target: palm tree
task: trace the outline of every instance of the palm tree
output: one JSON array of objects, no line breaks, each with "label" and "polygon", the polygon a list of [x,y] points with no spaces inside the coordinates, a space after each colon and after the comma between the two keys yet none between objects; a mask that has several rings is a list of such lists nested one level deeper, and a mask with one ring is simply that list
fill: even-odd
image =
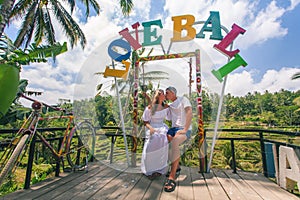
[{"label": "palm tree", "polygon": [[[82,47],[85,47],[86,41],[84,34],[78,25],[71,16],[77,1],[73,0],[66,1],[71,9],[71,14],[61,5],[60,1],[54,0],[40,0],[36,1],[32,0],[20,0],[15,5],[15,0],[3,0],[0,10],[0,38],[3,33],[6,25],[9,24],[9,20],[15,18],[24,18],[22,25],[14,45],[19,48],[24,43],[26,48],[30,43],[34,34],[34,42],[39,45],[44,38],[50,45],[56,43],[54,29],[50,13],[53,14],[60,24],[69,40],[72,47],[79,41]],[[90,7],[92,7],[98,16],[100,9],[100,7],[95,0],[80,0],[85,6],[86,19],[90,13]],[[128,16],[134,6],[131,0],[120,0],[120,5],[124,16]]]},{"label": "palm tree", "polygon": [[[54,16],[60,24],[66,35],[69,40],[72,47],[80,41],[82,48],[84,48],[86,41],[84,34],[78,25],[66,9],[62,6],[60,2],[56,0],[21,0],[16,3],[13,9],[11,15],[12,19],[22,18],[23,22],[16,39],[14,43],[15,47],[19,47],[24,43],[26,48],[31,42],[34,34],[34,43],[41,44],[42,40],[45,38],[48,44],[52,45],[56,42],[55,35],[55,31],[52,23],[53,19],[50,16]],[[90,15],[89,14],[89,3],[93,8],[98,15],[100,8],[97,2],[93,0],[84,1],[86,8],[86,16]],[[71,13],[73,12],[75,5],[75,1],[71,0],[72,1],[67,1],[71,9]]]},{"label": "palm tree", "polygon": [[9,23],[9,17],[11,13],[15,0],[3,0],[3,1],[1,0],[0,7],[0,37],[1,37],[4,31],[5,26]]}]

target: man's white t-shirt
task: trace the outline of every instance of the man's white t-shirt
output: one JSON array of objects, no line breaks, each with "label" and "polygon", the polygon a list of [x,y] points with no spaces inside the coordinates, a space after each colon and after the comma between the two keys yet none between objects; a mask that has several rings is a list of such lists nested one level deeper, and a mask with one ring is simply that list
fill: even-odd
[{"label": "man's white t-shirt", "polygon": [[[190,102],[185,96],[181,97],[177,97],[177,99],[168,106],[170,106],[171,114],[172,127],[179,127],[184,128],[186,120],[186,116],[185,109],[187,107],[191,107],[191,103]],[[191,126],[190,125],[189,130],[191,130]]]}]

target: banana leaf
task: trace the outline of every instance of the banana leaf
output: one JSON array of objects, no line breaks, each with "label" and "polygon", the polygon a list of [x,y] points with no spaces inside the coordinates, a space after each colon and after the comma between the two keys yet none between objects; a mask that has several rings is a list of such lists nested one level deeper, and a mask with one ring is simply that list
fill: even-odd
[{"label": "banana leaf", "polygon": [[19,75],[20,69],[17,67],[13,65],[4,64],[0,64],[0,117],[4,116],[8,110],[11,104],[15,98],[17,93],[19,82]]}]

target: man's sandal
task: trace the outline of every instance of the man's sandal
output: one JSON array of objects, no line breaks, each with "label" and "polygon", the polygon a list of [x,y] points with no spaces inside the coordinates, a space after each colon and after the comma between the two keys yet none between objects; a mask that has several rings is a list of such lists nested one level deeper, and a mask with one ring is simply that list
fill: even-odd
[{"label": "man's sandal", "polygon": [[[178,175],[180,173],[181,169],[182,168],[178,168],[176,171],[176,175]],[[170,171],[169,171],[166,173],[166,177],[169,177],[170,173]]]},{"label": "man's sandal", "polygon": [[168,179],[167,180],[164,186],[164,191],[167,192],[173,192],[175,190],[176,186],[176,182],[174,180]]}]

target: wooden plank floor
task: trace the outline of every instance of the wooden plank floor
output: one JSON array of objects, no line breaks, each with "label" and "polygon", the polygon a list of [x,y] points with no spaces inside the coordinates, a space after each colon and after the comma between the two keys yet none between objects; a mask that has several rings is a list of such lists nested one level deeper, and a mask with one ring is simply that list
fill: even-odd
[{"label": "wooden plank floor", "polygon": [[272,182],[261,174],[257,174],[246,172],[239,172],[235,174],[230,170],[220,170],[214,169],[209,173],[199,174],[196,168],[182,167],[182,170],[176,181],[177,185],[176,190],[171,193],[163,192],[163,185],[166,178],[163,176],[151,181],[146,177],[139,173],[132,173],[125,171],[118,171],[99,163],[91,165],[88,173],[82,172],[75,172],[50,179],[34,185],[29,190],[21,190],[0,198],[1,199],[20,199],[24,200],[29,199],[49,200],[51,199],[62,200],[73,199],[71,200],[90,199],[100,200],[109,199],[125,199],[134,200],[143,199],[154,200],[158,199],[163,200],[175,199],[184,200],[223,200],[230,199],[234,200],[239,199],[254,200],[259,199],[282,200],[299,200],[300,198],[279,187],[278,185]]}]

